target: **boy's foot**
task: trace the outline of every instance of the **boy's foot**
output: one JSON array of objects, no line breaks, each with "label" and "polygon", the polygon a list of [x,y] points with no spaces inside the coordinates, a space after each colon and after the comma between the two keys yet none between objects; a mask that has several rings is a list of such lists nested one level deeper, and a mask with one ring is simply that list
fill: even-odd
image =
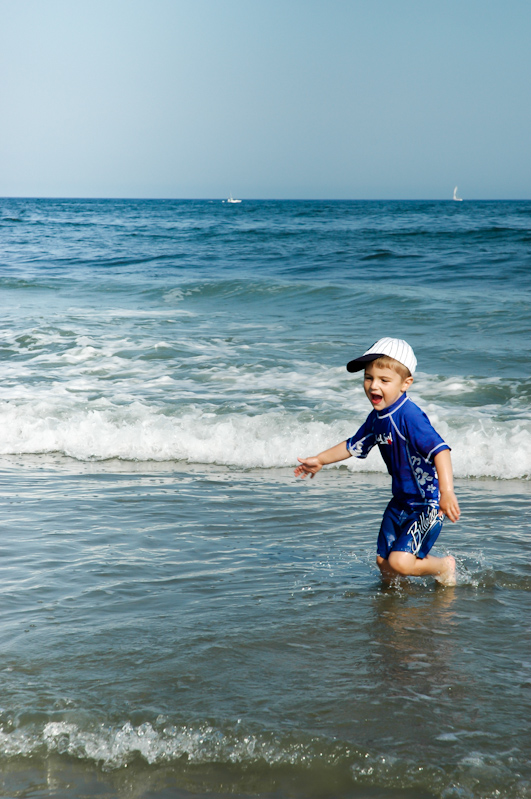
[{"label": "boy's foot", "polygon": [[444,558],[441,570],[438,574],[435,575],[435,579],[441,584],[445,586],[456,586],[456,565],[454,557],[450,555]]}]

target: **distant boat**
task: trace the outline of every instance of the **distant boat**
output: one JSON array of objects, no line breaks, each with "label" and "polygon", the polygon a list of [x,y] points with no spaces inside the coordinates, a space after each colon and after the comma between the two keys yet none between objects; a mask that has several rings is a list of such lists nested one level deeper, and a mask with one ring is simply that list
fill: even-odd
[{"label": "distant boat", "polygon": [[242,203],[240,199],[236,199],[232,197],[232,194],[230,194],[228,199],[225,201],[228,203],[234,204],[238,203]]},{"label": "distant boat", "polygon": [[462,200],[463,199],[459,197],[457,193],[458,189],[457,185],[454,189],[453,196],[453,200],[456,201],[461,202]]}]

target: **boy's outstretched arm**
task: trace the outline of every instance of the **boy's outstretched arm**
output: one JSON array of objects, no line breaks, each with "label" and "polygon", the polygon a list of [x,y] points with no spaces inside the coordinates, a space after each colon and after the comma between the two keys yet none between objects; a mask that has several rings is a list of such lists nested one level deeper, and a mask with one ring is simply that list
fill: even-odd
[{"label": "boy's outstretched arm", "polygon": [[294,471],[295,476],[300,476],[303,480],[309,473],[312,479],[318,471],[325,465],[337,462],[345,459],[351,457],[351,455],[346,446],[346,440],[333,447],[320,453],[319,455],[305,458],[297,458],[300,464]]},{"label": "boy's outstretched arm", "polygon": [[440,494],[440,509],[452,522],[456,522],[460,517],[460,508],[454,491],[453,482],[453,474],[450,451],[444,450],[435,455],[434,460],[439,482]]}]

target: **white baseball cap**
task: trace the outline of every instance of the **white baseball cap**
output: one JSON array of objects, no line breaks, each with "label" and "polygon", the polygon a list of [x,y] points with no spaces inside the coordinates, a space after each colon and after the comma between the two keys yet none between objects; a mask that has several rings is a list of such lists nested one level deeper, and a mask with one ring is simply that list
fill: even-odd
[{"label": "white baseball cap", "polygon": [[382,338],[374,344],[360,357],[349,362],[346,367],[349,372],[356,372],[362,370],[367,363],[377,359],[379,357],[386,355],[396,360],[403,365],[410,371],[411,375],[415,372],[417,361],[412,348],[406,341],[393,338]]}]

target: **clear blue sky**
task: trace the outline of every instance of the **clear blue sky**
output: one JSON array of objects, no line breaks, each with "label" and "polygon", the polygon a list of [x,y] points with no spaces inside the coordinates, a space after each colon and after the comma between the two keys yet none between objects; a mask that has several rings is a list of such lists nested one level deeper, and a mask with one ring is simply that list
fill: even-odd
[{"label": "clear blue sky", "polygon": [[531,0],[195,0],[0,0],[0,196],[34,196],[218,198],[232,193],[241,198],[450,198],[456,183],[464,199],[531,198]]}]

